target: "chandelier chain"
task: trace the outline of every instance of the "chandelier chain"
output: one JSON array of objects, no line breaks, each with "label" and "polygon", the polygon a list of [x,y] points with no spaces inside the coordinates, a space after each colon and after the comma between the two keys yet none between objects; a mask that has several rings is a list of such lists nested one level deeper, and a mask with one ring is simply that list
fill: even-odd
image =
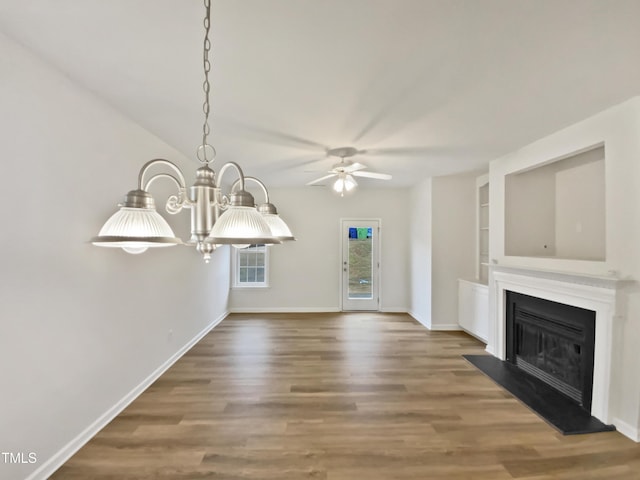
[{"label": "chandelier chain", "polygon": [[211,63],[209,58],[211,47],[211,42],[209,38],[210,26],[210,11],[211,7],[210,0],[204,0],[205,12],[205,16],[203,22],[205,30],[203,45],[203,66],[204,74],[203,91],[205,95],[205,99],[203,105],[204,121],[202,131],[202,143],[197,152],[198,159],[203,163],[208,164],[214,160],[216,153],[214,147],[209,145],[207,139],[211,131],[209,123],[210,105],[210,91],[211,87],[209,78],[209,74],[211,69]]}]

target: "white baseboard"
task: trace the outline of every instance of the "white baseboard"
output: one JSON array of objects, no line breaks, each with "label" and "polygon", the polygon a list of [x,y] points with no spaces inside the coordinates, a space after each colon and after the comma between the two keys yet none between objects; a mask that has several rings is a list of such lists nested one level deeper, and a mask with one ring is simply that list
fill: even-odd
[{"label": "white baseboard", "polygon": [[408,311],[407,313],[413,318],[425,327],[430,330],[431,330],[431,324],[425,320],[419,315],[412,311]]},{"label": "white baseboard", "polygon": [[265,307],[234,307],[229,309],[230,313],[334,313],[342,311],[337,307]]},{"label": "white baseboard", "polygon": [[487,343],[485,350],[488,353],[495,357],[496,355],[494,350],[492,346],[488,344]]},{"label": "white baseboard", "polygon": [[464,332],[480,341],[486,345],[488,344],[488,341],[485,339],[466,329],[462,327],[460,327],[460,330],[464,331]]},{"label": "white baseboard", "polygon": [[72,456],[141,394],[168,369],[227,316],[230,312],[226,311],[207,326],[185,345],[114,405],[109,409],[66,445],[46,461],[36,470],[25,480],[46,480]]},{"label": "white baseboard", "polygon": [[[343,311],[338,307],[233,307],[228,310],[232,313],[334,313]],[[404,307],[388,307],[386,308],[381,308],[378,312],[385,313],[407,313],[407,309]]]},{"label": "white baseboard", "polygon": [[613,423],[618,431],[622,434],[634,441],[640,443],[640,431],[638,428],[631,425],[617,418],[614,418],[612,423]]},{"label": "white baseboard", "polygon": [[460,325],[456,323],[454,324],[432,324],[431,326],[431,330],[436,331],[460,331],[463,329],[459,326]]},{"label": "white baseboard", "polygon": [[428,329],[434,331],[459,331],[463,329],[457,323],[453,324],[437,324],[435,325],[423,319],[418,315],[415,312],[409,311],[407,313],[413,318],[424,326]]}]

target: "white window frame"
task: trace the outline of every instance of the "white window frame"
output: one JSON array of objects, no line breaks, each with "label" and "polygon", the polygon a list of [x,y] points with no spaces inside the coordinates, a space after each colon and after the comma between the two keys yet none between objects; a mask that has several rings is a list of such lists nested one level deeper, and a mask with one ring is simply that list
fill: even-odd
[{"label": "white window frame", "polygon": [[[265,288],[269,287],[269,247],[266,245],[258,245],[264,250],[260,250],[264,253],[264,281],[255,281],[251,282],[247,281],[241,281],[240,276],[240,268],[244,266],[240,264],[240,258],[243,252],[247,252],[249,249],[244,249],[232,248],[231,260],[232,268],[232,288]],[[255,246],[252,245],[250,248]]]}]

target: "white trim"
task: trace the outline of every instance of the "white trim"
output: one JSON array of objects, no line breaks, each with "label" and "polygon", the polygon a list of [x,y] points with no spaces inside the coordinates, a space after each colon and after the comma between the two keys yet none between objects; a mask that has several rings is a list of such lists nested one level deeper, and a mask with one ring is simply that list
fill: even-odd
[{"label": "white trim", "polygon": [[408,309],[405,307],[386,307],[382,308],[382,306],[379,310],[379,312],[384,313],[408,313]]},{"label": "white trim", "polygon": [[232,285],[230,286],[231,290],[251,290],[252,288],[258,290],[262,290],[271,288],[271,285],[264,285],[260,283],[249,283],[245,285]]},{"label": "white trim", "polygon": [[192,339],[114,405],[105,412],[73,439],[63,447],[26,478],[26,480],[32,480],[47,479],[101,430],[119,414],[189,350],[223,320],[228,316],[230,311],[226,311],[208,325]]},{"label": "white trim", "polygon": [[461,327],[458,329],[466,333],[471,336],[480,341],[486,345],[488,345],[488,343],[487,339],[483,338],[472,332],[468,330],[463,327]]},{"label": "white trim", "polygon": [[233,307],[228,310],[232,313],[335,313],[341,311],[339,307]]},{"label": "white trim", "polygon": [[423,319],[413,311],[405,312],[429,330],[432,331],[464,331],[457,323],[453,324],[440,324],[434,325],[428,322]]},{"label": "white trim", "polygon": [[412,318],[421,324],[426,328],[430,330],[431,330],[431,324],[422,318],[421,317],[421,316],[411,310],[407,312]]},{"label": "white trim", "polygon": [[622,434],[634,441],[640,443],[640,430],[637,428],[623,421],[618,418],[614,418],[612,423],[615,425],[617,430]]},{"label": "white trim", "polygon": [[438,324],[432,325],[430,329],[433,331],[464,331],[460,326],[459,324],[455,323],[451,324]]},{"label": "white trim", "polygon": [[[529,277],[536,277],[576,284],[611,289],[619,288],[635,282],[630,278],[620,278],[616,276],[617,272],[612,271],[608,276],[591,274],[535,268],[523,267],[519,265],[499,264],[494,264],[490,267],[496,272],[503,272],[523,275]],[[509,257],[513,259],[518,257]]]},{"label": "white trim", "polygon": [[[334,313],[342,311],[339,307],[233,307],[228,311],[231,313],[303,313],[307,312],[312,313]],[[378,310],[379,313],[409,313],[406,307],[389,307]],[[368,311],[363,311],[361,312],[365,313]],[[375,310],[370,312],[375,313]]]}]

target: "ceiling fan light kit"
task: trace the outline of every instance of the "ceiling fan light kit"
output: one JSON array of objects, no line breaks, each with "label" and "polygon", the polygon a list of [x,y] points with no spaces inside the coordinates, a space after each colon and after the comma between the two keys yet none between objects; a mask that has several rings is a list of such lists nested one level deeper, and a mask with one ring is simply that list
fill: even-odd
[{"label": "ceiling fan light kit", "polygon": [[[121,248],[128,253],[139,254],[150,248],[174,246],[183,243],[173,232],[166,220],[156,211],[155,202],[148,189],[158,179],[167,179],[174,183],[178,191],[167,199],[166,209],[169,214],[177,214],[186,208],[191,210],[191,237],[186,244],[194,246],[208,264],[215,247],[225,244],[231,244],[240,248],[255,244],[276,244],[295,239],[289,228],[278,214],[274,205],[270,203],[267,189],[261,181],[252,177],[246,177],[238,164],[230,161],[222,166],[216,183],[216,175],[209,165],[215,160],[216,150],[206,141],[210,132],[209,119],[210,106],[209,97],[210,89],[209,74],[211,67],[209,56],[211,45],[209,38],[210,22],[210,0],[204,0],[205,7],[203,56],[204,78],[203,89],[205,96],[203,107],[205,116],[202,131],[202,144],[198,147],[196,156],[203,165],[197,169],[195,183],[187,188],[183,173],[177,165],[166,159],[156,159],[146,162],[139,172],[137,189],[130,191],[118,211],[108,219],[97,236],[91,240],[95,246]],[[245,180],[257,183],[265,193],[265,203],[256,207],[254,198],[245,188]],[[232,168],[238,176],[228,195],[224,195],[220,186],[223,175]],[[162,167],[169,171],[160,171],[147,178],[150,170]]]},{"label": "ceiling fan light kit", "polygon": [[353,176],[350,174],[340,173],[338,177],[333,186],[334,191],[338,193],[342,196],[344,196],[344,193],[351,191],[358,185]]},{"label": "ceiling fan light kit", "polygon": [[366,172],[362,171],[366,166],[360,163],[345,159],[365,152],[352,147],[341,147],[328,150],[326,155],[340,158],[340,162],[335,164],[329,172],[329,174],[314,180],[305,184],[308,186],[318,185],[326,180],[337,177],[332,186],[334,191],[342,196],[346,193],[354,190],[359,185],[354,177],[360,177],[381,180],[390,180],[392,175],[374,172]]}]

